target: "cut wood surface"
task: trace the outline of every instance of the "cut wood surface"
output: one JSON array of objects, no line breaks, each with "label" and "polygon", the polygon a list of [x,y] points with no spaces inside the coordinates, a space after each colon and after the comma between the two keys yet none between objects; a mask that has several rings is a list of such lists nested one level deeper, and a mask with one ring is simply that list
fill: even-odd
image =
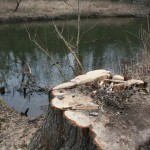
[{"label": "cut wood surface", "polygon": [[57,91],[57,96],[56,94],[56,90],[55,93],[55,97],[52,101],[52,106],[54,106],[56,108],[63,109],[61,110],[69,108],[70,109],[76,109],[80,110],[78,109],[89,110],[87,109],[93,110],[98,109],[98,105],[93,103],[93,101],[91,97],[83,95],[82,93],[76,90],[71,90],[71,89],[69,90],[65,90],[65,91],[63,94],[62,91]]},{"label": "cut wood surface", "polygon": [[[140,149],[141,146],[147,143],[150,139],[150,95],[142,90],[144,88],[137,87],[139,84],[144,86],[144,82],[141,80],[137,80],[133,79],[126,81],[122,81],[124,78],[119,76],[119,80],[115,76],[114,80],[110,79],[111,75],[112,76],[110,72],[105,70],[95,70],[97,71],[92,71],[80,76],[78,76],[67,83],[64,83],[60,85],[55,87],[52,92],[54,96],[51,102],[52,106],[57,109],[63,110],[64,116],[72,125],[82,129],[85,128],[89,128],[90,132],[92,133],[93,143],[96,143],[98,149],[109,150],[131,150]],[[93,88],[92,87],[95,81],[98,82],[99,87]],[[107,88],[104,82],[100,82],[105,80],[110,82]],[[97,93],[101,93],[96,98],[95,97]],[[84,88],[88,88],[87,92],[85,92]],[[122,89],[120,90],[118,89],[119,85]],[[124,93],[129,94],[129,96],[124,95]],[[102,92],[106,92],[103,95]]]},{"label": "cut wood surface", "polygon": [[111,76],[109,71],[103,70],[94,70],[96,71],[91,71],[83,75],[80,75],[76,77],[69,82],[64,83],[57,86],[52,89],[55,90],[69,88],[76,86],[74,85],[79,85],[88,83],[93,81],[97,79],[102,79],[100,80],[105,79],[106,79],[110,77]]}]

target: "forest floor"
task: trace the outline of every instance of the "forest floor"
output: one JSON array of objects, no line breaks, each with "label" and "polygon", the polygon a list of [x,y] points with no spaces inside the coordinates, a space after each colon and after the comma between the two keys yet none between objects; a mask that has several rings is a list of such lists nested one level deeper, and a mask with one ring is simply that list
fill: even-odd
[{"label": "forest floor", "polygon": [[37,119],[33,120],[29,120],[29,118],[21,115],[11,108],[1,99],[0,100],[0,150],[25,150],[27,145],[28,145],[33,135],[40,127],[43,121],[44,116]]},{"label": "forest floor", "polygon": [[[65,1],[61,0],[57,0],[45,1],[41,0],[31,1],[26,1],[26,0],[21,2],[17,12],[13,12],[16,6],[16,2],[8,2],[6,1],[0,2],[0,23],[7,23],[24,22],[39,21],[57,19],[63,19],[67,18],[72,19],[77,17],[77,0],[69,0]],[[97,0],[89,1],[85,0],[80,2],[80,11],[81,17],[85,18],[112,17],[142,17],[147,15],[148,10],[149,9],[144,6],[131,4],[117,3],[106,1],[95,1]]]}]

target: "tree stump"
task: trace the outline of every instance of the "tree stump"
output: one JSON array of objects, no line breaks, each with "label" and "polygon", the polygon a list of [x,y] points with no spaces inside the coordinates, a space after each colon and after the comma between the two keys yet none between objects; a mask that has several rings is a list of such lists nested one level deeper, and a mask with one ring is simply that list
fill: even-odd
[{"label": "tree stump", "polygon": [[127,81],[119,80],[120,78],[114,80],[113,75],[109,71],[103,70],[94,70],[96,71],[91,71],[83,75],[78,76],[70,81],[71,82],[64,83],[53,88],[50,93],[54,96],[50,101],[50,108],[44,123],[42,127],[35,135],[33,139],[28,147],[31,150],[35,149],[58,150],[62,149],[67,150],[98,150],[96,149],[105,150],[149,150],[150,148],[150,97],[149,93],[145,86],[144,82],[140,80],[136,80],[132,79]]}]

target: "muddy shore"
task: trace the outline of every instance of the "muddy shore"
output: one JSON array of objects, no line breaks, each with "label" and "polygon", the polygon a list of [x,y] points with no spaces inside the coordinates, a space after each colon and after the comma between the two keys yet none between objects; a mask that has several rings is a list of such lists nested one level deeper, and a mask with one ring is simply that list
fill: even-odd
[{"label": "muddy shore", "polygon": [[[22,1],[17,11],[18,12],[14,12],[14,7],[15,9],[16,3],[14,2],[0,2],[0,23],[18,23],[22,22],[45,21],[53,20],[71,19],[75,19],[77,16],[77,1],[75,0],[65,1],[65,2],[61,0],[59,1],[45,1],[37,0],[35,1]],[[80,13],[82,18],[89,18],[120,17],[146,17],[149,9],[144,6],[138,5],[134,5],[121,3],[117,3],[106,1],[98,1],[94,0],[92,1],[81,1],[80,4]]]}]

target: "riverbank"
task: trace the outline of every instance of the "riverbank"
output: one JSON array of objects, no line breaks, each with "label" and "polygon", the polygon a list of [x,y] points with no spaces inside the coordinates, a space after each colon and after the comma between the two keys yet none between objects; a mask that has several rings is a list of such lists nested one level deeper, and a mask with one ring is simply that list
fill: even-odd
[{"label": "riverbank", "polygon": [[[15,6],[16,8],[16,3],[14,2],[0,2],[0,23],[11,23],[28,22],[49,20],[56,19],[54,20],[60,19],[64,19],[66,18],[73,19],[77,17],[77,1],[75,0],[65,1],[65,2],[61,0],[59,1],[47,1],[38,0],[34,1],[22,1],[17,11],[18,12],[14,12]],[[144,6],[134,5],[119,3],[110,2],[106,1],[98,1],[95,0],[91,1],[84,1],[80,2],[80,13],[82,18],[89,18],[110,17],[146,17],[148,10],[149,9]]]},{"label": "riverbank", "polygon": [[0,149],[3,150],[16,150],[18,149],[25,150],[27,145],[28,145],[33,135],[40,127],[43,121],[43,117],[38,118],[40,119],[32,120],[28,120],[30,119],[26,117],[21,115],[11,108],[0,98]]}]

